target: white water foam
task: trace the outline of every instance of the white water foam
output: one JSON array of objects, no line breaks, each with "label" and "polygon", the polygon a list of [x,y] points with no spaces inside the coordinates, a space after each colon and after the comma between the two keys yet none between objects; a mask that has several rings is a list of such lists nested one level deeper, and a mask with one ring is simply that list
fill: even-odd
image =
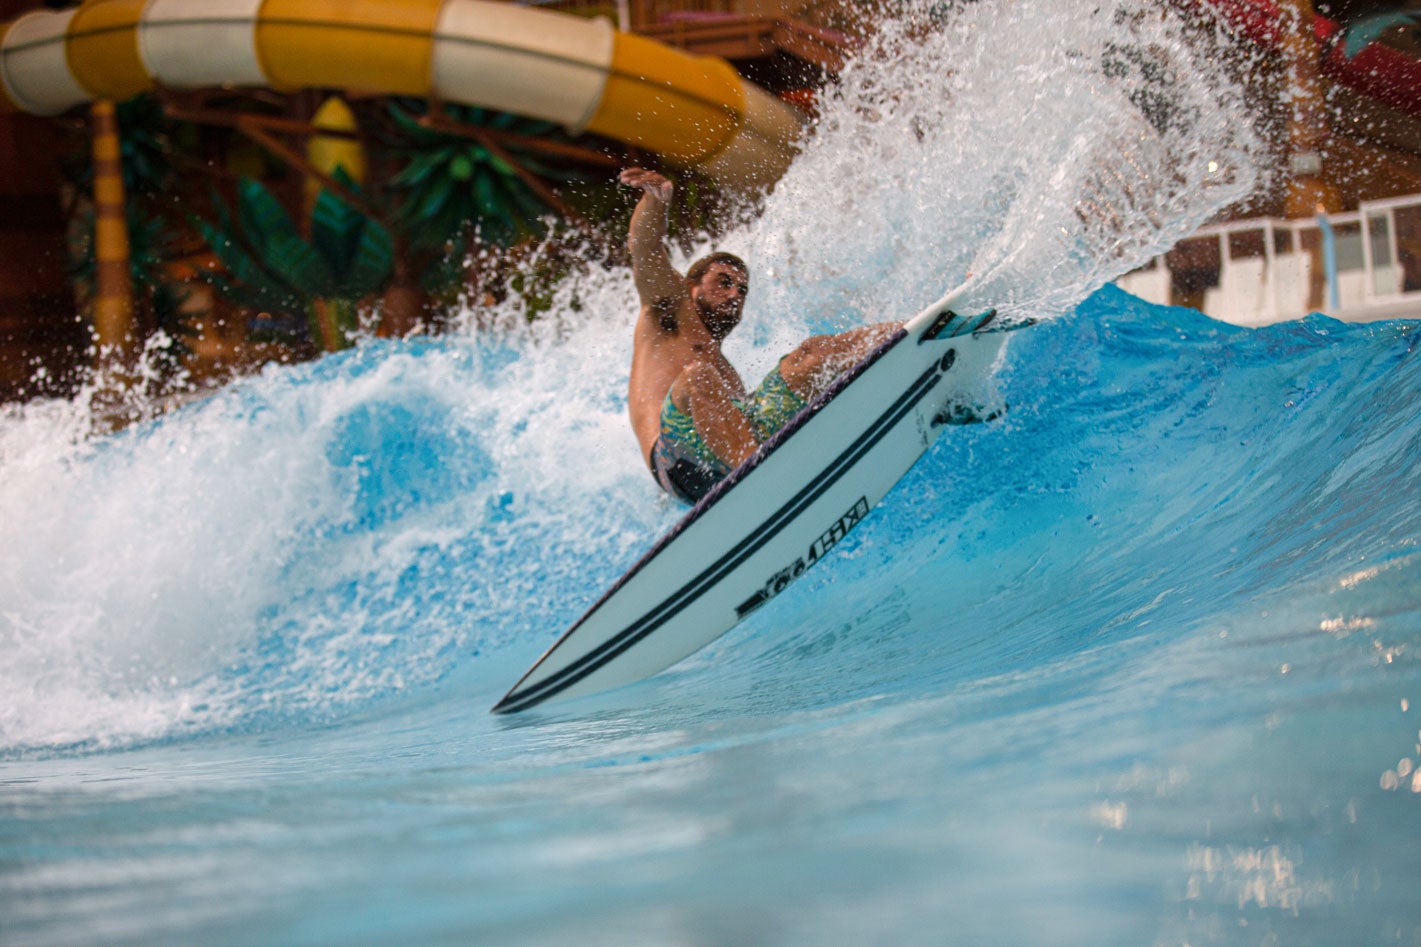
[{"label": "white water foam", "polygon": [[[628,562],[680,513],[647,476],[624,414],[635,299],[629,273],[593,269],[561,286],[552,317],[527,326],[518,301],[467,315],[464,337],[434,346],[378,343],[310,366],[270,370],[207,401],[116,436],[89,438],[84,407],[38,402],[0,415],[0,752],[113,745],[276,718],[313,719],[438,678],[470,651],[551,638],[568,607],[560,591],[594,592],[602,574]],[[758,218],[718,242],[749,259],[754,271],[745,327],[726,346],[751,383],[804,334],[910,315],[972,273],[976,299],[1018,316],[1058,316],[1106,280],[1142,262],[1254,187],[1259,148],[1234,85],[1212,65],[1212,38],[1143,3],[1102,3],[1083,9],[1037,0],[961,5],[937,23],[930,3],[904,4],[824,102],[822,119]]]},{"label": "white water foam", "polygon": [[972,300],[1018,316],[1050,318],[1068,310],[1099,286],[1167,249],[1224,207],[1245,200],[1258,184],[1264,151],[1239,90],[1222,69],[1240,58],[1208,24],[1188,24],[1158,5],[1124,2],[1083,5],[1019,0],[954,5],[939,24],[941,3],[902,3],[903,14],[887,22],[830,97],[809,147],[781,181],[751,241],[751,256],[772,272],[773,311],[813,312],[837,327],[915,312],[970,275],[977,281]]}]

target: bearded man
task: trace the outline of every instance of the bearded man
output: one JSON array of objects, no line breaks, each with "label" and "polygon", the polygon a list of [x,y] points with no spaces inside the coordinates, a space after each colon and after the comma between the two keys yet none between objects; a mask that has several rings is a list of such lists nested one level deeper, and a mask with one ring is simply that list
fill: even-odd
[{"label": "bearded man", "polygon": [[663,174],[631,167],[620,174],[621,183],[643,191],[630,223],[628,242],[641,309],[636,324],[628,398],[630,420],[650,470],[664,490],[686,503],[695,503],[795,415],[815,395],[897,329],[897,323],[869,326],[836,335],[811,337],[785,356],[753,392],[748,393],[739,375],[721,351],[721,343],[739,323],[749,285],[749,268],[739,257],[718,252],[695,262],[683,277],[672,265],[666,241],[668,213],[675,187]]}]

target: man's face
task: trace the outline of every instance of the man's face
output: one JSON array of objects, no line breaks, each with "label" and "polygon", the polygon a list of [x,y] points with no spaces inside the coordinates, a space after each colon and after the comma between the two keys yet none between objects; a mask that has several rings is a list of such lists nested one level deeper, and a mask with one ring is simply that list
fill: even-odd
[{"label": "man's face", "polygon": [[713,263],[691,290],[692,299],[696,303],[703,323],[712,336],[718,340],[725,338],[740,320],[745,296],[748,289],[747,274],[733,265],[718,262]]}]

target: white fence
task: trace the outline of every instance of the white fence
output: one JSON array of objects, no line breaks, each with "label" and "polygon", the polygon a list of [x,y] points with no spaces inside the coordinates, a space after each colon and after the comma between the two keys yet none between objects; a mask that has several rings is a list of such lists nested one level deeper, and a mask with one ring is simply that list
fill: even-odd
[{"label": "white fence", "polygon": [[1316,311],[1347,321],[1365,321],[1421,315],[1421,194],[1381,201],[1363,202],[1355,213],[1320,215],[1312,220],[1253,219],[1203,228],[1165,255],[1116,281],[1117,285],[1151,302],[1193,306],[1220,320],[1250,327],[1299,318]]}]

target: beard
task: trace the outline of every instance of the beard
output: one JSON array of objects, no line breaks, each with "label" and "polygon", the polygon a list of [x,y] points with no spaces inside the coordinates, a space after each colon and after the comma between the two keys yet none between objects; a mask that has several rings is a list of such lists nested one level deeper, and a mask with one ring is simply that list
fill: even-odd
[{"label": "beard", "polygon": [[741,304],[737,301],[728,302],[718,307],[710,306],[697,296],[695,301],[703,324],[712,337],[719,341],[723,340],[738,324],[741,317]]}]

